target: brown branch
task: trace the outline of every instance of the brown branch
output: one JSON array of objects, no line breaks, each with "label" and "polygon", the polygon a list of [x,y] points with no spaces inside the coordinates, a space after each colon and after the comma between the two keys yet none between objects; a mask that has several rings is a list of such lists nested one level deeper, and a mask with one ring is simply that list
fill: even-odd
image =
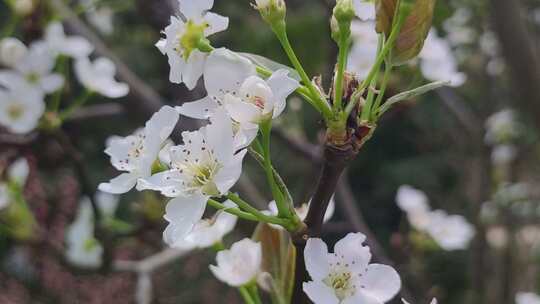
[{"label": "brown branch", "polygon": [[494,29],[498,36],[501,43],[504,56],[511,70],[514,80],[515,88],[519,95],[516,99],[516,105],[519,106],[524,113],[529,113],[533,117],[537,127],[540,129],[540,90],[537,85],[540,84],[540,64],[537,56],[535,52],[535,47],[527,29],[526,20],[519,0],[491,0],[492,16]]},{"label": "brown branch", "polygon": [[92,105],[81,108],[76,110],[66,121],[76,121],[89,120],[99,118],[103,118],[111,116],[119,116],[126,113],[125,108],[121,104],[115,103],[104,104]]}]

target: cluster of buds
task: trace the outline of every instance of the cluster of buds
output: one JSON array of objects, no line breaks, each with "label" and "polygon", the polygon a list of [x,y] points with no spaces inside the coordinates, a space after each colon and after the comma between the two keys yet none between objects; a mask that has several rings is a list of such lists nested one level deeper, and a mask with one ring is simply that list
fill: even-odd
[{"label": "cluster of buds", "polygon": [[284,0],[255,0],[256,4],[254,6],[260,13],[264,21],[271,25],[278,24],[276,23],[284,22],[286,14],[286,5]]}]

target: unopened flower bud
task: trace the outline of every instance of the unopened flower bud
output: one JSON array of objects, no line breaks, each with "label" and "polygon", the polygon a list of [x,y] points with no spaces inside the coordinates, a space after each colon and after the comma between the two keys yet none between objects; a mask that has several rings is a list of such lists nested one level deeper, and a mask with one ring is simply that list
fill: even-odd
[{"label": "unopened flower bud", "polygon": [[286,12],[286,5],[284,0],[255,0],[255,4],[254,6],[260,13],[262,17],[265,21],[271,25],[275,24],[279,22],[283,22],[285,20]]},{"label": "unopened flower bud", "polygon": [[27,49],[25,45],[18,39],[9,37],[1,40],[0,43],[0,64],[10,67],[14,67],[27,53]]},{"label": "unopened flower bud", "polygon": [[333,10],[333,15],[336,19],[338,23],[350,23],[355,16],[355,12],[352,0],[337,0],[336,5]]},{"label": "unopened flower bud", "polygon": [[34,5],[33,0],[15,0],[13,3],[13,9],[16,14],[21,16],[25,16],[28,15],[33,12],[34,8]]},{"label": "unopened flower bud", "polygon": [[[384,33],[388,37],[397,23],[394,17],[404,18],[401,28],[393,49],[391,61],[395,65],[400,65],[417,56],[421,51],[432,24],[432,21],[436,0],[378,0],[377,7],[377,32]],[[399,8],[396,7],[399,2],[400,4]],[[397,15],[396,9],[400,9]]]}]

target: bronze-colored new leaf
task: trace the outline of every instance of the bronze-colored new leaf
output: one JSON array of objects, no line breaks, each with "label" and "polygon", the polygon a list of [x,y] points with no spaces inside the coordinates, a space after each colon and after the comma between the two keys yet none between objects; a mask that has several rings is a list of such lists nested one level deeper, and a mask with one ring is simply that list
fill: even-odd
[{"label": "bronze-colored new leaf", "polygon": [[[415,0],[414,4],[411,12],[405,21],[396,40],[395,45],[392,51],[392,55],[391,60],[394,65],[400,65],[417,56],[422,49],[426,38],[432,25],[432,21],[436,0]],[[396,10],[399,0],[376,0],[377,22],[376,28],[378,33],[384,33],[388,37],[392,30],[394,19],[397,15]]]}]

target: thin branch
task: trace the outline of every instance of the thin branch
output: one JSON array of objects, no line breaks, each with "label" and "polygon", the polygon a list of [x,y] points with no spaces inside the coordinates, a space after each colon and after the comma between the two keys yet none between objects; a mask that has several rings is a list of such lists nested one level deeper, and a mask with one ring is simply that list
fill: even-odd
[{"label": "thin branch", "polygon": [[151,273],[166,265],[167,265],[187,255],[191,251],[187,250],[183,250],[170,248],[167,248],[162,251],[158,253],[148,257],[140,261],[125,261],[119,260],[114,262],[113,267],[114,270],[118,271],[139,273],[140,272]]},{"label": "thin branch", "polygon": [[72,115],[70,115],[67,121],[74,121],[89,120],[98,118],[102,118],[110,116],[118,116],[122,115],[126,113],[125,108],[121,104],[115,103],[108,103],[104,104],[92,105],[77,109]]}]

